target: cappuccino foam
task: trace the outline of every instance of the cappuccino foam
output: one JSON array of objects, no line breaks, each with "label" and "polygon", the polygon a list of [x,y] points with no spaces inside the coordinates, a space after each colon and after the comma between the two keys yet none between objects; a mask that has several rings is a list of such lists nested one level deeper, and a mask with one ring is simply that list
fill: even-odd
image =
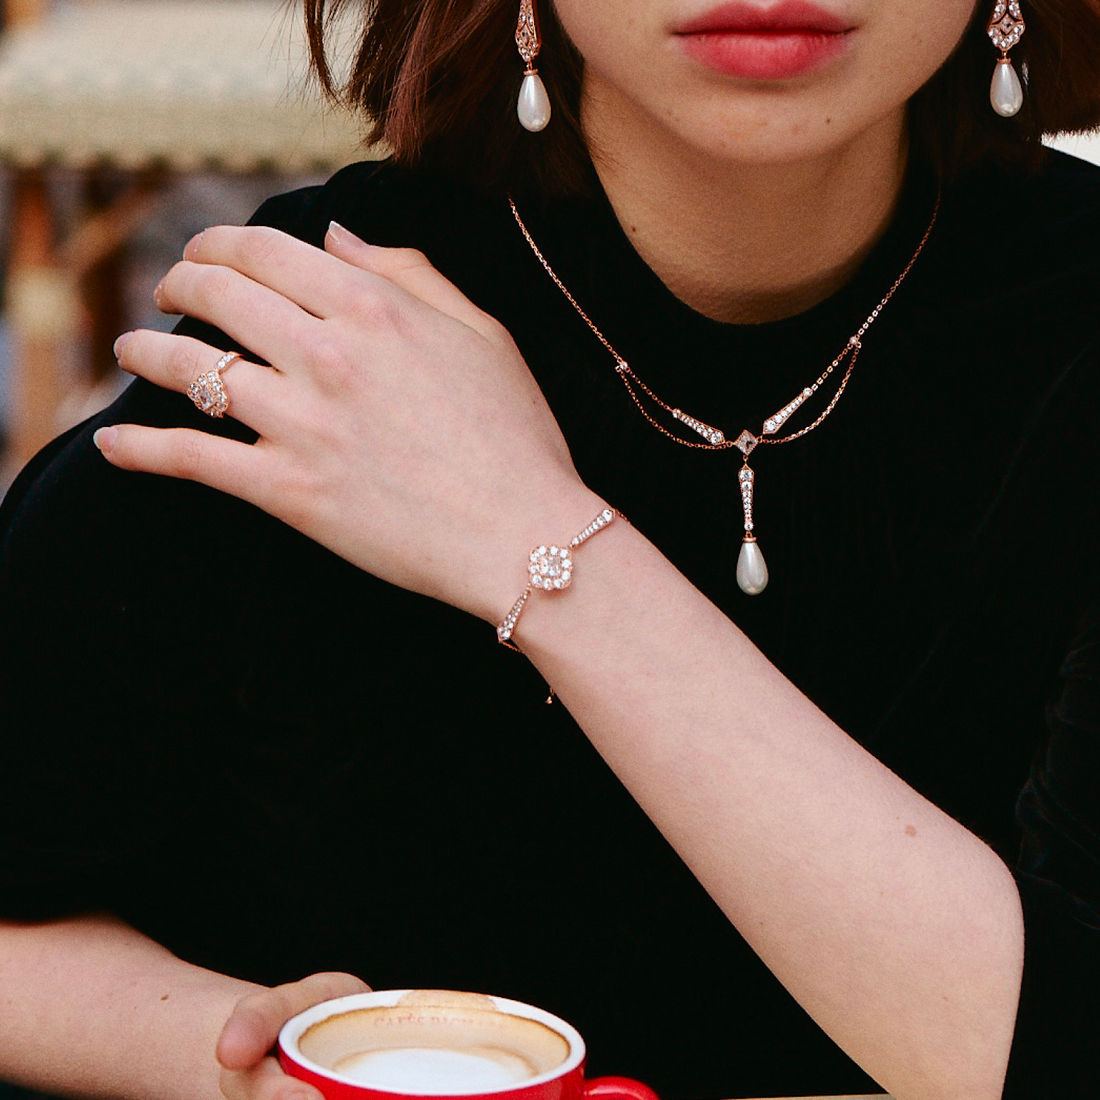
[{"label": "cappuccino foam", "polygon": [[334,1068],[343,1075],[363,1084],[431,1095],[445,1093],[452,1089],[464,1091],[493,1091],[506,1088],[537,1076],[537,1071],[525,1058],[504,1050],[486,1048],[463,1050],[409,1047],[356,1053],[339,1062]]}]

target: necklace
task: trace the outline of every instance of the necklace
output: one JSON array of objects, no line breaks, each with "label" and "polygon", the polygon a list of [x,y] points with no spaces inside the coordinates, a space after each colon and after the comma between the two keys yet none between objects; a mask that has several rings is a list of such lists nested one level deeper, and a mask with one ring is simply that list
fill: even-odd
[{"label": "necklace", "polygon": [[[918,258],[930,236],[938,215],[939,201],[938,195],[931,218],[911,258],[885,295],[871,311],[840,352],[813,382],[802,389],[800,393],[765,420],[757,433],[744,429],[732,440],[722,431],[666,403],[638,376],[589,317],[555,272],[533,239],[512,199],[508,200],[517,225],[538,261],[588,327],[615,360],[615,368],[636,407],[653,427],[677,444],[696,449],[718,451],[736,448],[742,455],[742,465],[738,473],[738,484],[744,519],[744,532],[736,568],[736,580],[742,591],[749,595],[760,594],[768,584],[768,570],[756,538],[753,514],[753,501],[756,473],[748,464],[748,457],[758,446],[790,443],[811,433],[830,415],[844,393],[862,346],[862,338],[901,285]],[[831,398],[815,420],[798,430],[777,437],[785,422],[846,362],[846,367]],[[658,421],[646,406],[641,395],[646,396],[653,406],[701,437],[703,442],[683,438]]]}]

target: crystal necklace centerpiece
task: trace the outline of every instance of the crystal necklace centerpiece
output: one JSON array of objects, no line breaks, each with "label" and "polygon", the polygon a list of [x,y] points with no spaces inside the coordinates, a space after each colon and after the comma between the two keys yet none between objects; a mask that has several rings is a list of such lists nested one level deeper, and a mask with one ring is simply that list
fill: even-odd
[{"label": "crystal necklace centerpiece", "polygon": [[[830,415],[844,393],[862,346],[863,337],[898,289],[917,260],[930,236],[938,215],[939,200],[938,196],[930,221],[910,260],[879,303],[873,308],[839,353],[814,381],[766,419],[755,433],[745,428],[732,440],[725,432],[665,402],[637,375],[589,317],[555,272],[535,242],[512,199],[508,200],[516,223],[538,261],[588,327],[614,359],[616,371],[637,408],[649,423],[665,436],[681,446],[714,451],[737,449],[743,458],[737,479],[743,514],[744,534],[735,568],[738,587],[749,596],[761,593],[768,583],[768,570],[756,537],[753,508],[756,473],[747,460],[758,446],[790,443],[811,433]],[[804,403],[813,398],[843,364],[844,370],[827,404],[812,422],[797,430],[780,435],[786,423]],[[671,420],[697,434],[703,441],[684,437],[658,420],[653,412],[662,412]]]}]

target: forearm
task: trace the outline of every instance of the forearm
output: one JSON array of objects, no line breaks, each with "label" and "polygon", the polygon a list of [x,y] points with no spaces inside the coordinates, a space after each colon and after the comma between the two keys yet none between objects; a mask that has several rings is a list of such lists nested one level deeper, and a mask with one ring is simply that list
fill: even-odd
[{"label": "forearm", "polygon": [[214,1054],[218,1034],[239,998],[259,987],[184,963],[162,947],[116,919],[106,916],[91,916],[40,924],[0,923],[0,1077],[39,1090],[64,1095],[112,1098],[116,1100],[218,1100],[219,1070]]},{"label": "forearm", "polygon": [[627,524],[616,524],[585,546],[573,590],[563,597],[531,599],[516,637],[609,763],[758,953],[811,1014],[854,1057],[901,1100],[942,1097],[997,1098],[1013,1027],[1022,959],[1022,931],[1018,897],[1011,876],[996,855],[853,742],[761,656],[746,638]]}]

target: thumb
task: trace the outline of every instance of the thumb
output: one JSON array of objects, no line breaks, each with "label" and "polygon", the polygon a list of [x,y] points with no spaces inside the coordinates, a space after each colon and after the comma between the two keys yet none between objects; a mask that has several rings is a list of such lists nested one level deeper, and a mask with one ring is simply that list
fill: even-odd
[{"label": "thumb", "polygon": [[219,1063],[227,1070],[244,1070],[259,1063],[273,1047],[284,1023],[292,1017],[321,1002],[343,996],[370,991],[370,987],[352,975],[340,973],[323,973],[310,976],[302,980],[249,994],[239,1002],[221,1032],[216,1051]]}]

